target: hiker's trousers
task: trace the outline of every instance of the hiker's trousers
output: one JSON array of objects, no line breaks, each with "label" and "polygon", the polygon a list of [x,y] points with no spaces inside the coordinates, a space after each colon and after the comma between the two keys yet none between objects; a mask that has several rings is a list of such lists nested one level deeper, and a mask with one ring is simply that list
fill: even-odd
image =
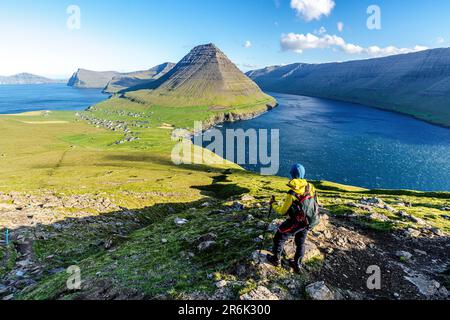
[{"label": "hiker's trousers", "polygon": [[273,255],[279,260],[283,253],[285,244],[291,237],[295,237],[296,251],[294,258],[295,263],[300,264],[305,254],[305,244],[307,237],[308,233],[308,229],[303,226],[296,226],[291,219],[288,219],[280,226],[274,238]]}]

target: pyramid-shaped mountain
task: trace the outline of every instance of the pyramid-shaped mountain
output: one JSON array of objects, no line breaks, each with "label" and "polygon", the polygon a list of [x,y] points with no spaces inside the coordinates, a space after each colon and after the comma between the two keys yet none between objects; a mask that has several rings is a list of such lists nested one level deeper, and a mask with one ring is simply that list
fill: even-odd
[{"label": "pyramid-shaped mountain", "polygon": [[159,79],[143,86],[129,88],[125,96],[135,100],[156,105],[167,106],[207,106],[228,107],[263,104],[272,106],[276,103],[273,98],[263,93],[257,85],[234,65],[221,50],[212,44],[208,44],[196,47],[167,73]]}]

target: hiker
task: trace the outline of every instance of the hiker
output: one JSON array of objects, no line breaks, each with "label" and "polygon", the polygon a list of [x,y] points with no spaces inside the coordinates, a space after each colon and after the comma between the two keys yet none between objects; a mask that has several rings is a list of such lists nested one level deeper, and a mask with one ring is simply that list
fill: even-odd
[{"label": "hiker", "polygon": [[319,207],[317,199],[316,191],[313,185],[309,183],[305,180],[305,169],[301,164],[296,164],[292,166],[290,173],[292,180],[288,183],[289,191],[282,205],[278,205],[273,197],[270,202],[271,208],[279,214],[290,216],[287,220],[281,224],[274,238],[273,255],[267,255],[267,260],[275,266],[279,266],[285,243],[290,237],[295,236],[296,251],[294,259],[289,261],[290,265],[296,273],[300,272],[302,266],[302,262],[305,252],[305,242],[307,238],[308,231],[318,224],[319,220]]}]

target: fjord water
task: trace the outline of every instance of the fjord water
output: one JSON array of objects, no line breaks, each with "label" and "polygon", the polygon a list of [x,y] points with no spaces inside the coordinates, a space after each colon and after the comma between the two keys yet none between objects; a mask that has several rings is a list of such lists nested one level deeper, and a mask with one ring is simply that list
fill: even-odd
[{"label": "fjord water", "polygon": [[[280,129],[280,176],[288,176],[290,165],[299,161],[306,167],[308,179],[325,180],[369,188],[398,189],[408,189],[428,191],[450,191],[450,129],[436,126],[399,114],[353,104],[300,96],[270,93],[278,100],[279,107],[257,118],[246,121],[225,124],[220,130],[233,129]],[[259,172],[259,166],[242,166],[247,169]]]},{"label": "fjord water", "polygon": [[42,85],[0,85],[0,114],[5,114],[18,113],[41,110],[82,110],[90,106],[108,98],[108,95],[102,94],[100,89],[80,89],[69,87],[64,84],[44,84]]}]

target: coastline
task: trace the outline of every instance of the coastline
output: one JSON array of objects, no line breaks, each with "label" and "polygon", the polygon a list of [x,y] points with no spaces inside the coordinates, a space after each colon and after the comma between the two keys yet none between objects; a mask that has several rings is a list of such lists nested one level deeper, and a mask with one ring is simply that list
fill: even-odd
[{"label": "coastline", "polygon": [[348,103],[356,105],[375,109],[387,112],[398,114],[412,118],[416,120],[420,121],[436,126],[443,128],[450,129],[450,124],[446,124],[426,119],[417,116],[409,113],[390,109],[381,107],[374,104],[357,102],[357,101],[348,100],[337,98],[333,98],[316,95],[316,96],[313,95],[301,94],[282,92],[268,91],[267,94],[273,93],[278,94],[283,94],[297,96],[302,96],[312,98],[316,98],[330,101]]}]

